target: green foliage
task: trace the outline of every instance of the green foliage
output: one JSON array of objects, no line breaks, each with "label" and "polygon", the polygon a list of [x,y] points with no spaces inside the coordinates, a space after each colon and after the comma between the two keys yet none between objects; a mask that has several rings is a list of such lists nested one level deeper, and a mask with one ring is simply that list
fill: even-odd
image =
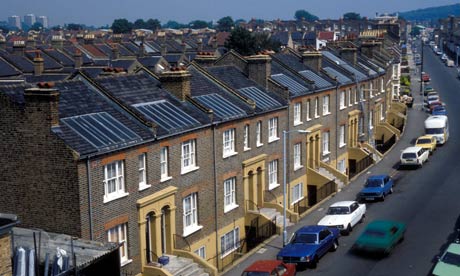
[{"label": "green foliage", "polygon": [[217,21],[217,30],[222,31],[231,31],[235,24],[232,18],[233,17],[227,16],[222,18]]},{"label": "green foliage", "polygon": [[348,12],[343,15],[343,19],[346,20],[360,20],[361,18],[360,14],[358,13],[352,12]]},{"label": "green foliage", "polygon": [[417,26],[413,27],[410,34],[413,36],[416,36],[420,34],[421,33],[420,30],[422,30],[418,27]]},{"label": "green foliage", "polygon": [[129,33],[131,32],[133,28],[133,24],[126,19],[124,18],[120,19],[115,19],[113,23],[112,24],[111,28],[113,31],[113,32],[117,34],[122,33]]},{"label": "green foliage", "polygon": [[400,83],[403,87],[404,86],[410,87],[411,82],[410,80],[410,76],[401,76],[400,81]]},{"label": "green foliage", "polygon": [[212,27],[212,22],[208,22],[201,20],[194,20],[189,23],[189,27],[192,29],[201,29],[209,27]]},{"label": "green foliage", "polygon": [[452,4],[454,5],[449,5],[427,8],[423,9],[419,9],[411,11],[399,13],[399,16],[407,20],[416,21],[435,21],[441,18],[446,18],[450,15],[459,16],[460,14],[460,4]]},{"label": "green foliage", "polygon": [[70,23],[64,26],[67,30],[71,30],[76,31],[83,30],[84,28],[84,26],[80,24]]},{"label": "green foliage", "polygon": [[179,23],[175,21],[168,21],[167,23],[163,25],[163,28],[178,29],[182,28],[186,28],[188,26],[181,23]]},{"label": "green foliage", "polygon": [[245,29],[240,27],[236,27],[236,28],[232,30],[229,37],[225,43],[225,48],[232,49],[244,56],[257,54],[259,52],[263,50],[268,50],[279,51],[280,47],[281,46],[279,42],[271,40],[268,34],[262,33],[252,33]]},{"label": "green foliage", "polygon": [[295,13],[294,17],[295,19],[301,21],[299,20],[304,20],[312,22],[317,20],[320,19],[316,16],[312,14],[311,14],[305,10],[297,10]]},{"label": "green foliage", "polygon": [[255,33],[254,36],[255,42],[254,49],[255,53],[265,50],[272,50],[276,52],[280,51],[281,43],[278,41],[272,40],[270,39],[268,34],[264,33]]},{"label": "green foliage", "polygon": [[136,29],[144,29],[146,28],[146,24],[144,20],[142,19],[137,19],[133,24],[133,28]]},{"label": "green foliage", "polygon": [[242,23],[246,23],[246,20],[242,19],[237,19],[236,21],[235,19],[234,26],[238,26]]},{"label": "green foliage", "polygon": [[145,21],[142,19],[137,19],[133,24],[133,28],[136,29],[146,29],[154,31],[162,27],[159,20],[155,19],[149,19],[146,21]]}]

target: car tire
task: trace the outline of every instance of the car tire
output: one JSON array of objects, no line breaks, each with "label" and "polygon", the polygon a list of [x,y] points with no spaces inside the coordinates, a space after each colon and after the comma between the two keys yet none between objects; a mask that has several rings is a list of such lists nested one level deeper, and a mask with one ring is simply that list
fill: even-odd
[{"label": "car tire", "polygon": [[385,194],[383,193],[381,197],[381,201],[385,201]]},{"label": "car tire", "polygon": [[333,252],[334,252],[338,249],[339,243],[337,239],[335,241],[334,239],[333,246],[332,244],[330,251]]},{"label": "car tire", "polygon": [[365,214],[364,213],[359,221],[359,223],[362,223],[363,222],[365,218]]},{"label": "car tire", "polygon": [[393,192],[393,187],[391,187],[389,193],[390,194],[394,193]]},{"label": "car tire", "polygon": [[309,265],[310,268],[313,269],[317,268],[318,261],[318,257],[316,256],[315,255],[312,261]]},{"label": "car tire", "polygon": [[346,234],[349,235],[352,231],[351,223],[350,225],[349,223],[346,229]]}]

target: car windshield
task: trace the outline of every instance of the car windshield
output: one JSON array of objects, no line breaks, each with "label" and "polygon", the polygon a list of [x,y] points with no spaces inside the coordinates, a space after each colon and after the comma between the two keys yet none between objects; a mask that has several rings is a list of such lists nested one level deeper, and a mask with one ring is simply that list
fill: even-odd
[{"label": "car windshield", "polygon": [[368,179],[365,185],[367,187],[380,187],[383,183],[384,182],[380,179]]},{"label": "car windshield", "polygon": [[417,157],[415,153],[403,153],[402,158],[405,159],[415,159]]},{"label": "car windshield", "polygon": [[418,139],[416,144],[430,144],[431,142],[431,140],[427,138],[423,138],[425,139]]},{"label": "car windshield", "polygon": [[427,133],[425,134],[443,134],[443,128],[427,128],[425,132]]},{"label": "car windshield", "polygon": [[385,232],[383,232],[379,230],[371,229],[367,229],[366,231],[365,229],[364,235],[374,237],[383,237],[385,236]]},{"label": "car windshield", "polygon": [[336,215],[345,214],[349,214],[349,208],[347,207],[330,207],[327,212],[328,215]]},{"label": "car windshield", "polygon": [[448,264],[457,265],[455,266],[460,266],[460,255],[450,252],[446,252],[446,254],[442,257],[441,261]]},{"label": "car windshield", "polygon": [[292,243],[302,243],[313,244],[317,243],[317,235],[313,233],[306,233],[304,234],[296,234],[292,241]]},{"label": "car windshield", "polygon": [[255,272],[243,272],[242,276],[270,276],[270,273],[268,272],[261,272],[257,271]]}]

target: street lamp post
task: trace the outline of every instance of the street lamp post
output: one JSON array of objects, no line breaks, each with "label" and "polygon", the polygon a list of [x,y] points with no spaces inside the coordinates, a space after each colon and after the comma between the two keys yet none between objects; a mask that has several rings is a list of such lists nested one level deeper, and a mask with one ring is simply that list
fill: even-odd
[{"label": "street lamp post", "polygon": [[459,50],[459,46],[456,46],[456,66],[458,69],[458,60]]},{"label": "street lamp post", "polygon": [[312,131],[304,130],[293,130],[289,131],[283,130],[283,246],[287,245],[286,244],[287,238],[286,223],[286,219],[287,197],[287,193],[286,189],[287,185],[287,147],[286,142],[288,134],[293,132],[302,133],[309,133]]}]

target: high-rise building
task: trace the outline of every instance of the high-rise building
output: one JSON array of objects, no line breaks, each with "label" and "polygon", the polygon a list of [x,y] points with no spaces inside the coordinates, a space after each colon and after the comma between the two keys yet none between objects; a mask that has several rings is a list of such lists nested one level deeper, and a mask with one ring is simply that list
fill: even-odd
[{"label": "high-rise building", "polygon": [[49,24],[48,23],[48,17],[46,16],[39,16],[37,20],[38,23],[42,24],[43,28],[48,28]]},{"label": "high-rise building", "polygon": [[28,14],[24,16],[24,24],[30,27],[31,26],[36,22],[36,18],[34,14]]},{"label": "high-rise building", "polygon": [[21,21],[19,16],[15,15],[8,17],[8,23],[10,26],[17,27],[19,29],[21,29]]}]

